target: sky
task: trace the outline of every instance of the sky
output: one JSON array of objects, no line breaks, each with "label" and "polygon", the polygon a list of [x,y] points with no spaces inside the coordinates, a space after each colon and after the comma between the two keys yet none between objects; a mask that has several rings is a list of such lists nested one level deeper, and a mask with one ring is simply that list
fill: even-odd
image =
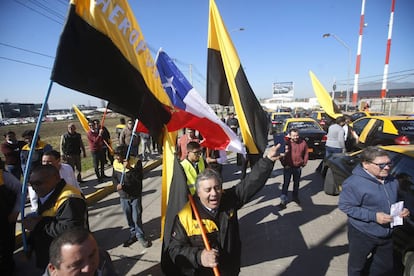
[{"label": "sky", "polygon": [[[249,82],[258,99],[271,98],[273,82],[294,82],[295,98],[315,97],[308,71],[312,70],[329,92],[335,80],[338,90],[346,90],[349,72],[349,87],[352,91],[354,79],[362,4],[362,0],[258,0],[254,1],[240,0],[216,0],[219,11],[232,39]],[[41,103],[45,101],[56,50],[68,8],[68,0],[0,0],[0,102]],[[154,57],[160,46],[172,58],[201,95],[205,97],[206,83],[209,0],[153,0],[149,1],[129,0],[131,8]],[[392,0],[366,0],[365,11],[365,27],[363,31],[360,73],[360,87],[369,82],[379,82],[379,90],[383,76]],[[414,82],[414,38],[412,31],[414,24],[414,0],[396,0],[393,24],[389,68],[389,82]],[[103,106],[105,101],[53,84],[48,103],[50,109],[70,108],[73,104]],[[332,36],[323,39],[325,33],[332,33],[346,44],[341,43]]]}]

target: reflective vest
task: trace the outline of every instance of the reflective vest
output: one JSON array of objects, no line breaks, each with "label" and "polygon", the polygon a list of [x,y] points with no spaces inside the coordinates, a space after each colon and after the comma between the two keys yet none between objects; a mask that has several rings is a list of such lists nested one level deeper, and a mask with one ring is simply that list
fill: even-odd
[{"label": "reflective vest", "polygon": [[187,159],[182,160],[181,163],[182,166],[186,175],[188,188],[189,188],[191,195],[195,195],[195,184],[197,176],[197,175],[205,170],[205,166],[204,161],[201,157],[197,163],[199,172],[198,173],[192,163]]}]

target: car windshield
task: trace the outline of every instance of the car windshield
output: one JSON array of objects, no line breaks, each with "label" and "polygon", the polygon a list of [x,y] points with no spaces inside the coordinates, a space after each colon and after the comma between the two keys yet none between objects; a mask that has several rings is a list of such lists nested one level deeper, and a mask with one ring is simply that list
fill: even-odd
[{"label": "car windshield", "polygon": [[295,128],[300,130],[307,129],[316,129],[320,130],[320,128],[317,124],[316,122],[302,121],[303,122],[299,121],[297,122],[293,122],[289,123],[287,129],[290,129]]},{"label": "car windshield", "polygon": [[289,114],[274,114],[273,119],[274,120],[280,120],[280,121],[284,120],[288,118],[292,118],[293,117]]},{"label": "car windshield", "polygon": [[404,132],[414,132],[414,120],[396,120],[392,122],[398,130]]}]

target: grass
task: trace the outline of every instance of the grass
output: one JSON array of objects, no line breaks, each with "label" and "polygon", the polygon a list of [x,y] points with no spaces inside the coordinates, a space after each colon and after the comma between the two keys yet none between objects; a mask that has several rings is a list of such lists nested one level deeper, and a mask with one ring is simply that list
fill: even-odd
[{"label": "grass", "polygon": [[[81,159],[82,165],[82,170],[85,171],[93,167],[92,160],[87,139],[86,134],[78,120],[63,120],[65,121],[42,122],[39,134],[42,140],[52,145],[53,148],[59,151],[60,149],[60,143],[61,135],[67,132],[67,125],[72,122],[76,124],[77,132],[82,135],[82,139],[86,149],[86,153],[87,157]],[[117,137],[115,130],[116,125],[119,124],[119,119],[122,115],[114,114],[109,114],[105,119],[104,123],[106,127],[110,133],[112,141],[112,144],[114,147],[118,144]],[[21,134],[26,130],[34,130],[36,126],[35,122],[30,124],[0,126],[0,134],[3,135],[9,131],[14,131],[18,139],[22,139]],[[100,119],[102,118],[97,116],[91,119]],[[2,156],[2,157],[4,161],[4,157]]]}]

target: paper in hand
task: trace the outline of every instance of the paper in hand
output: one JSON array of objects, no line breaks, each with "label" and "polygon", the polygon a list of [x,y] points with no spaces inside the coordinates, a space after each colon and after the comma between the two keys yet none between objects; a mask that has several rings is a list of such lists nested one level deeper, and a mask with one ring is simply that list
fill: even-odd
[{"label": "paper in hand", "polygon": [[402,212],[404,205],[404,201],[400,201],[391,205],[390,211],[390,215],[393,217],[393,221],[390,223],[391,227],[392,229],[394,226],[403,225],[403,219],[398,215]]}]

